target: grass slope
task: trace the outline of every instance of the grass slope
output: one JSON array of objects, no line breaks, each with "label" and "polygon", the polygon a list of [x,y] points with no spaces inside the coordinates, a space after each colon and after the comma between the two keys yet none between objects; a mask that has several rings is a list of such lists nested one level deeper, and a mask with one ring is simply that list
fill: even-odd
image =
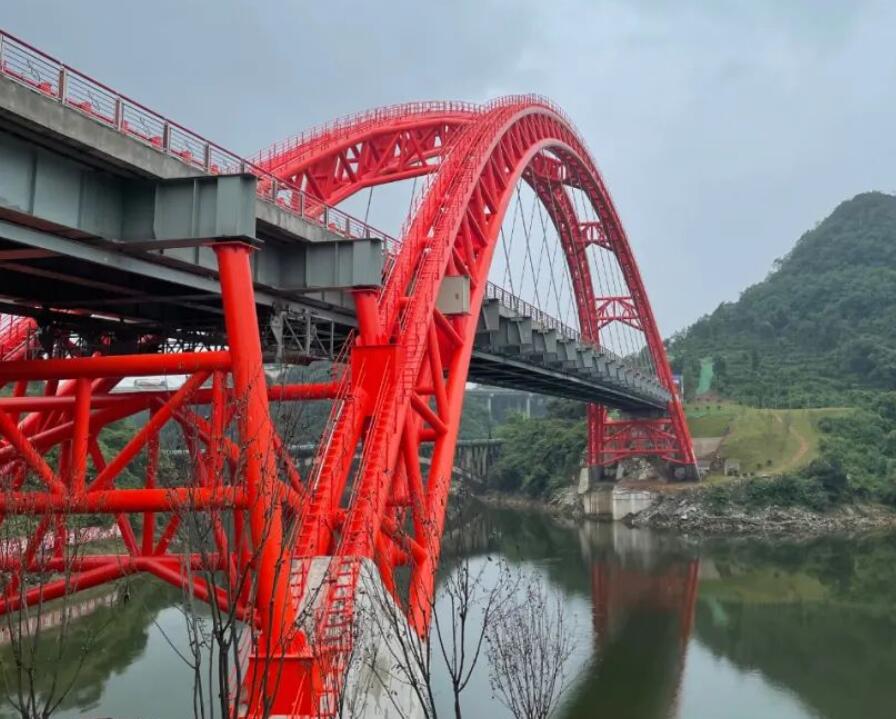
[{"label": "grass slope", "polygon": [[841,408],[787,409],[761,409],[729,403],[708,405],[690,405],[687,410],[689,426],[694,437],[724,437],[720,450],[722,456],[740,461],[742,472],[774,475],[801,469],[819,456],[820,442],[819,421],[826,417],[842,417],[851,411]]}]

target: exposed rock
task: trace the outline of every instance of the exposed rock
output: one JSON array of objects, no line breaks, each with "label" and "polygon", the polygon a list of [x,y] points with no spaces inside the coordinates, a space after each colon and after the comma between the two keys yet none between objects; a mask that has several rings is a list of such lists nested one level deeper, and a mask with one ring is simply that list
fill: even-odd
[{"label": "exposed rock", "polygon": [[660,495],[651,506],[626,520],[629,525],[710,534],[780,533],[809,534],[849,531],[886,527],[896,527],[896,512],[887,507],[873,504],[858,504],[846,505],[827,512],[818,512],[799,507],[770,507],[758,509],[736,505],[729,505],[719,508],[707,503],[700,492],[693,491]]}]

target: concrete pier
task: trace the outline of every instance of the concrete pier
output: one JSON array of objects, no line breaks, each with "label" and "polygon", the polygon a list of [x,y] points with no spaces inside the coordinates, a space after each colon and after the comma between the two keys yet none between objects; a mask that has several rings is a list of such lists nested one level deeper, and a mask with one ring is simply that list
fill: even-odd
[{"label": "concrete pier", "polygon": [[581,494],[583,509],[586,515],[602,519],[609,519],[615,521],[620,521],[631,515],[639,512],[648,507],[656,497],[655,493],[649,491],[628,487],[622,487],[610,482],[600,482],[592,485],[588,490]]}]

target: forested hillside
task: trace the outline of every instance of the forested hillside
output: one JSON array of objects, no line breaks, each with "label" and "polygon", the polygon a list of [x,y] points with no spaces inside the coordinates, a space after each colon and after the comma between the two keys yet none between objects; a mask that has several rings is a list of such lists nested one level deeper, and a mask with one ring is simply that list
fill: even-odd
[{"label": "forested hillside", "polygon": [[767,279],[745,290],[736,302],[721,304],[716,310],[670,340],[668,349],[675,369],[684,373],[686,392],[692,392],[696,386],[701,358],[714,359],[713,391],[754,406],[791,407],[849,405],[858,402],[858,391],[896,389],[896,197],[876,192],[862,194],[839,205],[830,216],[800,238],[791,252],[776,262]]}]

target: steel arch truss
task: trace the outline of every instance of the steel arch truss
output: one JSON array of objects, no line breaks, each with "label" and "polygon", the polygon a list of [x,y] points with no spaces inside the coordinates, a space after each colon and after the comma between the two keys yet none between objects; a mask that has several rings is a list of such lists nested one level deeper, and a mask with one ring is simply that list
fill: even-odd
[{"label": "steel arch truss", "polygon": [[[626,236],[603,182],[581,142],[576,140],[578,152],[585,161],[569,163],[562,153],[546,147],[532,156],[521,177],[533,188],[555,226],[565,254],[583,336],[599,346],[601,330],[617,322],[643,332],[653,364],[662,382],[674,396],[668,412],[671,432],[677,438],[673,444],[633,442],[630,452],[617,449],[622,439],[609,446],[602,440],[615,420],[596,407],[589,411],[589,464],[608,465],[631,456],[652,456],[689,467],[696,463],[660,337]],[[480,126],[483,117],[506,101],[501,100],[486,107],[440,103],[421,103],[372,111],[351,122],[340,123],[337,130],[320,131],[288,151],[269,150],[272,171],[285,179],[299,179],[295,169],[315,166],[333,168],[344,167],[342,156],[346,148],[367,141],[389,144],[395,159],[385,165],[368,164],[363,177],[344,172],[339,180],[323,183],[321,198],[329,202],[339,201],[366,187],[416,175],[438,172],[444,156]],[[597,296],[585,252],[592,245],[614,253],[631,296]],[[410,145],[395,142],[401,133],[430,135],[437,126],[446,130],[438,141],[429,143],[425,162],[419,152],[410,151],[407,161],[400,158]],[[579,218],[568,189],[574,188],[584,191],[600,219]],[[464,257],[467,247],[451,247],[449,274],[472,275]]]},{"label": "steel arch truss", "polygon": [[[383,292],[363,291],[356,294],[360,333],[352,354],[352,369],[312,476],[310,504],[301,521],[299,552],[304,556],[334,555],[346,563],[359,556],[375,560],[385,585],[407,609],[410,622],[421,633],[428,627],[447,493],[475,327],[501,223],[519,179],[530,183],[551,214],[569,263],[583,334],[596,342],[601,325],[609,318],[594,294],[587,263],[580,261],[587,246],[596,242],[613,247],[631,294],[623,303],[644,331],[660,379],[672,395],[666,418],[610,420],[602,407],[589,410],[589,459],[600,465],[630,456],[649,455],[685,465],[694,463],[690,441],[663,347],[634,259],[603,182],[576,133],[551,106],[530,98],[510,98],[484,109],[447,145],[436,174],[402,238],[402,246]],[[466,275],[471,286],[471,313],[447,316],[437,308],[436,298],[444,277]],[[599,230],[576,215],[566,187],[576,187],[586,195],[602,220]],[[346,602],[334,602],[327,622],[338,624],[351,608]],[[403,565],[410,572],[409,594],[399,597],[397,574]],[[421,452],[431,453],[431,466],[424,472],[418,460]],[[336,563],[333,572],[348,577],[348,565]],[[351,460],[358,449],[362,459],[355,467]]]},{"label": "steel arch truss", "polygon": [[258,154],[258,165],[267,171],[305,191],[307,195],[329,205],[337,204],[361,189],[433,173],[454,136],[474,115],[471,105],[456,103],[421,103],[398,106],[361,115],[354,119],[336,123],[335,127],[322,130],[305,139],[282,143]]}]

